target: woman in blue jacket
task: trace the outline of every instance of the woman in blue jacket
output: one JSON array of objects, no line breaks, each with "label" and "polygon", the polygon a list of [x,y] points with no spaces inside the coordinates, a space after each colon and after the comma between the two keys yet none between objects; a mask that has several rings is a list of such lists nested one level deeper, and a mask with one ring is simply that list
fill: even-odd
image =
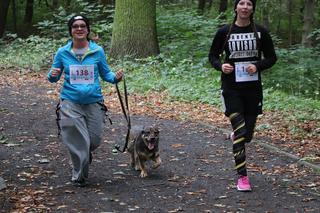
[{"label": "woman in blue jacket", "polygon": [[71,18],[68,22],[69,33],[72,38],[65,46],[59,48],[54,58],[53,64],[48,74],[48,80],[52,83],[59,81],[64,72],[64,81],[60,95],[60,108],[59,112],[62,141],[67,147],[69,151],[73,167],[71,180],[75,186],[85,186],[89,170],[89,165],[92,160],[92,151],[96,149],[101,143],[101,137],[105,114],[103,97],[99,77],[103,80],[114,84],[122,80],[123,73],[121,70],[115,73],[110,70],[108,66],[103,48],[88,38],[90,31],[89,21],[85,16],[77,15]]}]

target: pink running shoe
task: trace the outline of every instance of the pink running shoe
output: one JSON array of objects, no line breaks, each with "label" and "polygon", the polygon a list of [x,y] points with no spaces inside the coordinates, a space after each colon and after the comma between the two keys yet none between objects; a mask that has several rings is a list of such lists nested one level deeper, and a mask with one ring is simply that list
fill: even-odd
[{"label": "pink running shoe", "polygon": [[237,186],[237,190],[240,191],[250,191],[252,190],[251,187],[248,176],[240,176],[239,180],[238,178]]}]

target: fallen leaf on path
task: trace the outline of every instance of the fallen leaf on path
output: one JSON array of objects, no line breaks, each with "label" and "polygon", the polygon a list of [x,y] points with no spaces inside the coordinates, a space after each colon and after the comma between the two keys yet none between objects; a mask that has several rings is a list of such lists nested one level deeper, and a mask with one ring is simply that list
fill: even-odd
[{"label": "fallen leaf on path", "polygon": [[197,191],[191,192],[186,192],[186,194],[191,195],[197,195],[206,193],[206,189],[202,189]]},{"label": "fallen leaf on path", "polygon": [[223,204],[214,204],[215,207],[223,208],[227,206]]},{"label": "fallen leaf on path", "polygon": [[171,178],[167,179],[169,181],[176,182],[181,178],[177,175],[175,175]]},{"label": "fallen leaf on path", "polygon": [[317,199],[310,197],[308,198],[306,198],[302,199],[302,202],[309,202]]},{"label": "fallen leaf on path", "polygon": [[174,148],[180,148],[186,146],[184,144],[178,143],[176,144],[172,144],[171,147]]},{"label": "fallen leaf on path", "polygon": [[58,210],[65,208],[67,208],[67,205],[60,205],[62,206],[58,206],[57,209]]},{"label": "fallen leaf on path", "polygon": [[178,208],[173,210],[169,210],[168,213],[174,213],[182,211],[184,211],[182,207],[180,207]]}]

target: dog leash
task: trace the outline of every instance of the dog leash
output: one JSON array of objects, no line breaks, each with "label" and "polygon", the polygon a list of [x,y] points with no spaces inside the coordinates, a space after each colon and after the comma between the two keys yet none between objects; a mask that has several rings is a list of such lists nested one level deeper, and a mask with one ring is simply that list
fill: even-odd
[{"label": "dog leash", "polygon": [[131,123],[129,111],[128,96],[127,92],[127,88],[125,78],[125,76],[123,76],[124,91],[125,105],[125,107],[123,101],[122,96],[118,87],[118,83],[116,84],[116,88],[119,100],[121,105],[122,111],[127,122],[127,131],[125,144],[122,150],[120,150],[120,145],[115,145],[115,149],[123,153],[127,148],[129,140],[129,138],[131,127]]}]

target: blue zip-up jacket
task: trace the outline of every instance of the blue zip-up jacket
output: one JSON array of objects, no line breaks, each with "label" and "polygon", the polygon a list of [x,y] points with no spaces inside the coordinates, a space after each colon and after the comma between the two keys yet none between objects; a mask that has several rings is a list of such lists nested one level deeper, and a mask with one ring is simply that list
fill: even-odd
[{"label": "blue zip-up jacket", "polygon": [[[116,78],[114,73],[110,70],[106,60],[106,56],[103,48],[92,41],[89,42],[89,52],[85,54],[85,55],[81,61],[77,59],[75,55],[72,51],[72,40],[64,46],[58,49],[57,53],[55,55],[53,63],[51,68],[48,74],[48,78],[49,82],[53,83],[59,81],[63,72],[64,72],[64,82],[63,86],[61,90],[60,97],[62,100],[66,99],[78,104],[89,104],[103,101],[103,96],[101,91],[101,87],[99,77],[100,76],[103,80],[114,84],[118,82]],[[70,65],[89,65],[94,66],[94,80],[93,84],[70,84]],[[58,77],[52,77],[51,74],[52,68],[60,68],[62,71]]]}]

